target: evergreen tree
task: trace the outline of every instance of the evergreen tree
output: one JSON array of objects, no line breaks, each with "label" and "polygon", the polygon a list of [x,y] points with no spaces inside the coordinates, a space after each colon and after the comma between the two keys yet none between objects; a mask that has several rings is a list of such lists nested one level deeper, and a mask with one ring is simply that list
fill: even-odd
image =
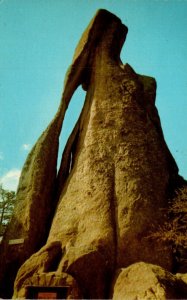
[{"label": "evergreen tree", "polygon": [[0,185],[0,236],[2,236],[3,235],[8,224],[11,218],[13,211],[15,203],[15,193],[14,191],[10,191],[3,189],[2,185]]}]

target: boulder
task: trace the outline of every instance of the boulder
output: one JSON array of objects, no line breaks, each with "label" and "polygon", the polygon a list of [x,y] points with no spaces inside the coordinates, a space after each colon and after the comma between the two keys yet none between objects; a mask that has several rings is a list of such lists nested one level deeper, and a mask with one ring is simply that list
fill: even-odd
[{"label": "boulder", "polygon": [[149,299],[153,300],[182,299],[186,299],[187,291],[187,285],[178,278],[169,272],[158,266],[152,264],[148,264],[143,262],[138,262],[126,268],[119,269],[117,272],[116,277],[113,284],[113,288],[111,298],[114,300],[118,300],[123,299],[128,300],[132,300],[136,299],[141,300],[147,300]]}]

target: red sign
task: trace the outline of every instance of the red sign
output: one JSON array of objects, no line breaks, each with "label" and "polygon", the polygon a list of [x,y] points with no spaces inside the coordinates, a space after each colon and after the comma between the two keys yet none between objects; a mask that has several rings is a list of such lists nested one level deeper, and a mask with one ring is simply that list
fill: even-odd
[{"label": "red sign", "polygon": [[57,299],[57,293],[55,292],[38,292],[37,297],[37,299]]}]

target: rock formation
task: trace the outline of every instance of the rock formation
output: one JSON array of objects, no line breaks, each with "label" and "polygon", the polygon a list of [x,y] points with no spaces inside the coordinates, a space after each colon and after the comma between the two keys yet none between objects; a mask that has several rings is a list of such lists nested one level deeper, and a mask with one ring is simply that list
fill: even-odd
[{"label": "rock formation", "polygon": [[[67,73],[61,103],[56,116],[34,146],[24,166],[20,180],[17,196],[17,204],[13,218],[4,237],[1,264],[4,273],[1,280],[4,285],[4,295],[8,295],[7,290],[11,291],[12,280],[16,277],[12,269],[18,270],[14,288],[14,298],[28,297],[28,285],[36,286],[41,279],[41,286],[50,280],[54,283],[51,276],[63,284],[69,280],[75,288],[68,293],[70,299],[78,297],[95,298],[133,299],[137,296],[147,300],[154,293],[153,299],[165,299],[169,296],[174,297],[184,297],[185,283],[168,272],[173,270],[173,259],[172,250],[169,243],[148,239],[148,235],[166,220],[162,209],[167,209],[169,200],[182,180],[178,174],[178,168],[165,142],[157,110],[155,105],[156,83],[153,78],[137,74],[128,64],[123,65],[120,59],[120,52],[127,33],[127,27],[115,16],[105,10],[99,10],[84,33],[77,47],[72,64]],[[63,154],[60,169],[57,175],[56,169],[58,150],[58,141],[65,113],[72,95],[80,84],[86,91],[86,98],[82,112],[68,141]],[[133,279],[136,272],[144,281],[150,272],[152,278],[140,289],[132,290],[132,286],[127,279],[130,273]],[[18,251],[11,252],[9,241],[18,238],[24,240]],[[179,296],[167,287],[174,283],[177,287],[182,284],[182,291]],[[156,288],[157,292],[151,292]]]},{"label": "rock formation", "polygon": [[123,269],[119,269],[116,275],[116,280],[114,280],[114,288],[112,291],[112,295],[114,300],[123,299],[149,299],[153,300],[176,299],[182,299],[186,298],[187,292],[187,286],[184,281],[158,266],[153,265],[141,262],[132,265],[127,268]]}]

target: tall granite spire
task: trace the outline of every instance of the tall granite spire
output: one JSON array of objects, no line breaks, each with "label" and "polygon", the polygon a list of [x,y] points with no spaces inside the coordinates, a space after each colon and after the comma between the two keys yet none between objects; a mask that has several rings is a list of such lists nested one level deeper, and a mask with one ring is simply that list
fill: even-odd
[{"label": "tall granite spire", "polygon": [[[180,179],[177,166],[165,142],[157,110],[155,105],[156,83],[154,78],[137,74],[128,64],[123,65],[120,59],[120,52],[127,33],[127,28],[117,17],[105,10],[99,10],[84,33],[76,49],[72,64],[67,73],[60,107],[54,119],[39,139],[28,157],[22,172],[17,197],[17,205],[3,242],[3,259],[1,263],[6,274],[11,274],[15,259],[19,268],[14,287],[14,297],[28,297],[27,282],[35,282],[33,278],[47,278],[52,271],[54,277],[66,274],[73,277],[84,298],[106,298],[110,296],[112,280],[119,269],[141,261],[157,265],[171,271],[173,263],[172,252],[168,244],[147,239],[148,234],[159,225],[165,222],[163,209],[167,209],[169,199]],[[86,98],[82,112],[68,141],[63,154],[59,172],[56,175],[56,169],[58,150],[58,141],[65,113],[72,95],[80,84],[86,91]],[[23,238],[23,244],[15,254],[11,255],[9,240]],[[6,286],[9,279],[6,275],[2,280]]]}]

